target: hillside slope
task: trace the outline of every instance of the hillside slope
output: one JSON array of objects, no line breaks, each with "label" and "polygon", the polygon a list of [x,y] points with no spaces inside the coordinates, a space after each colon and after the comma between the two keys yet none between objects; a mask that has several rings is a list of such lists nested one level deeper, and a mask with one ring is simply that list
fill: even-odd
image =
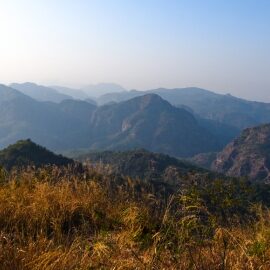
[{"label": "hillside slope", "polygon": [[74,160],[61,156],[62,155],[57,155],[43,147],[36,144],[29,139],[27,140],[21,140],[14,144],[9,146],[5,149],[0,151],[0,166],[2,166],[9,171],[13,167],[24,167],[29,165],[33,165],[39,167],[45,165],[56,165],[60,166],[63,165],[74,164]]},{"label": "hillside slope", "polygon": [[216,159],[212,165],[212,169],[222,173],[225,173],[230,176],[246,176],[252,180],[263,181],[270,182],[270,124],[268,124],[244,130],[240,136],[227,146],[226,146],[224,150],[218,154]]},{"label": "hillside slope", "polygon": [[187,162],[184,162],[177,159],[164,154],[154,153],[141,149],[137,150],[128,151],[120,152],[107,151],[101,152],[91,152],[86,154],[80,155],[77,159],[82,162],[89,162],[93,164],[97,164],[110,165],[112,173],[115,173],[134,178],[138,178],[144,181],[149,182],[153,182],[157,181],[169,183],[175,183],[179,181],[189,173],[200,174],[206,174],[210,172],[195,166]]}]

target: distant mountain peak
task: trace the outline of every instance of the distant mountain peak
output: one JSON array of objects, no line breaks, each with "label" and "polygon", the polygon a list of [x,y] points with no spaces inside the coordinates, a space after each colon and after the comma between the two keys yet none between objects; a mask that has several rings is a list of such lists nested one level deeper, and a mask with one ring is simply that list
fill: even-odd
[{"label": "distant mountain peak", "polygon": [[159,96],[158,94],[149,93],[144,95],[136,97],[135,97],[127,101],[123,101],[129,103],[136,103],[141,106],[139,107],[142,109],[143,109],[150,106],[154,106],[158,107],[160,106],[173,107],[171,104]]},{"label": "distant mountain peak", "polygon": [[56,90],[52,88],[36,84],[36,83],[31,82],[28,82],[24,83],[13,83],[9,86],[23,93],[24,94],[29,96],[39,101],[49,101],[58,103],[66,99],[72,99],[72,97],[68,95],[60,93]]},{"label": "distant mountain peak", "polygon": [[140,98],[145,101],[148,102],[165,101],[167,103],[164,99],[161,98],[158,94],[150,93],[148,94],[146,94],[140,97],[137,98],[140,99]]},{"label": "distant mountain peak", "polygon": [[[42,86],[38,84],[33,82],[23,82],[25,83],[21,83],[21,85],[30,86]],[[12,85],[19,85],[19,83],[15,83]]]},{"label": "distant mountain peak", "polygon": [[156,151],[183,157],[190,156],[200,152],[207,152],[209,149],[214,150],[220,146],[213,134],[200,126],[192,114],[183,109],[177,108],[156,94],[149,93],[116,104],[100,106],[93,114],[91,120],[93,144],[91,149],[130,149],[134,147],[145,148],[152,151]]},{"label": "distant mountain peak", "polygon": [[105,94],[111,93],[114,92],[126,92],[126,89],[120,85],[115,83],[99,83],[97,84],[91,84],[86,86],[81,89],[91,97],[99,97]]},{"label": "distant mountain peak", "polygon": [[11,87],[1,84],[0,85],[0,103],[5,101],[8,100],[13,100],[14,98],[18,98],[31,99],[30,97],[15,89]]}]

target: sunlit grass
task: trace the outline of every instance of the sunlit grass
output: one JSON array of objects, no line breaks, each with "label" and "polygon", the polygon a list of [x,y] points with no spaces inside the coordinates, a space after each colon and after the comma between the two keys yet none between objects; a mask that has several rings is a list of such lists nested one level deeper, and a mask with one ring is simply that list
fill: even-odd
[{"label": "sunlit grass", "polygon": [[230,225],[220,222],[216,215],[210,211],[202,198],[181,192],[170,197],[166,202],[161,200],[157,195],[149,193],[150,187],[141,185],[140,192],[131,179],[113,179],[108,176],[104,176],[92,169],[79,172],[72,169],[49,167],[42,169],[28,169],[23,171],[10,173],[2,173],[0,189],[0,269],[53,269],[57,270],[66,269],[270,269],[270,212],[261,206],[254,206],[250,213],[255,213],[254,218],[250,217],[245,223],[241,222],[241,217],[232,219]]}]

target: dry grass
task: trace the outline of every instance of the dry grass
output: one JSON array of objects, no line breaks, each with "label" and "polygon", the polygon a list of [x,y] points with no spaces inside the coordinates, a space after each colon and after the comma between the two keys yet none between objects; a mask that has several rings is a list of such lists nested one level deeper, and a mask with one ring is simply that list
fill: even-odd
[{"label": "dry grass", "polygon": [[109,179],[92,170],[81,173],[74,172],[70,169],[60,169],[52,167],[38,170],[30,169],[1,176],[0,197],[0,269],[10,270],[25,269],[45,270],[50,269],[60,270],[77,269],[206,269],[270,269],[270,212],[258,206],[256,211],[258,218],[245,225],[236,223],[229,228],[219,225],[200,199],[195,201],[186,196],[173,196],[165,205],[148,192],[148,187],[143,187],[138,193],[138,188],[130,181]]}]

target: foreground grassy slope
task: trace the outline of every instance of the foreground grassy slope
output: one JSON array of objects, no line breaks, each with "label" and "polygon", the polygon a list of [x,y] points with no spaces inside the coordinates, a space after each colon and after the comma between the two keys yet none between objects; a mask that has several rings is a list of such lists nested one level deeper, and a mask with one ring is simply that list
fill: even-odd
[{"label": "foreground grassy slope", "polygon": [[[130,179],[108,177],[90,168],[75,174],[72,168],[47,167],[34,170],[28,169],[24,171],[8,173],[1,171],[0,200],[0,269],[39,269],[66,269],[266,269],[270,268],[270,213],[266,207],[269,194],[267,186],[259,189],[244,182],[233,180],[222,181],[218,180],[211,181],[189,178],[190,185],[184,185],[178,193],[168,197],[151,185]],[[265,205],[258,205],[261,200]]]}]

